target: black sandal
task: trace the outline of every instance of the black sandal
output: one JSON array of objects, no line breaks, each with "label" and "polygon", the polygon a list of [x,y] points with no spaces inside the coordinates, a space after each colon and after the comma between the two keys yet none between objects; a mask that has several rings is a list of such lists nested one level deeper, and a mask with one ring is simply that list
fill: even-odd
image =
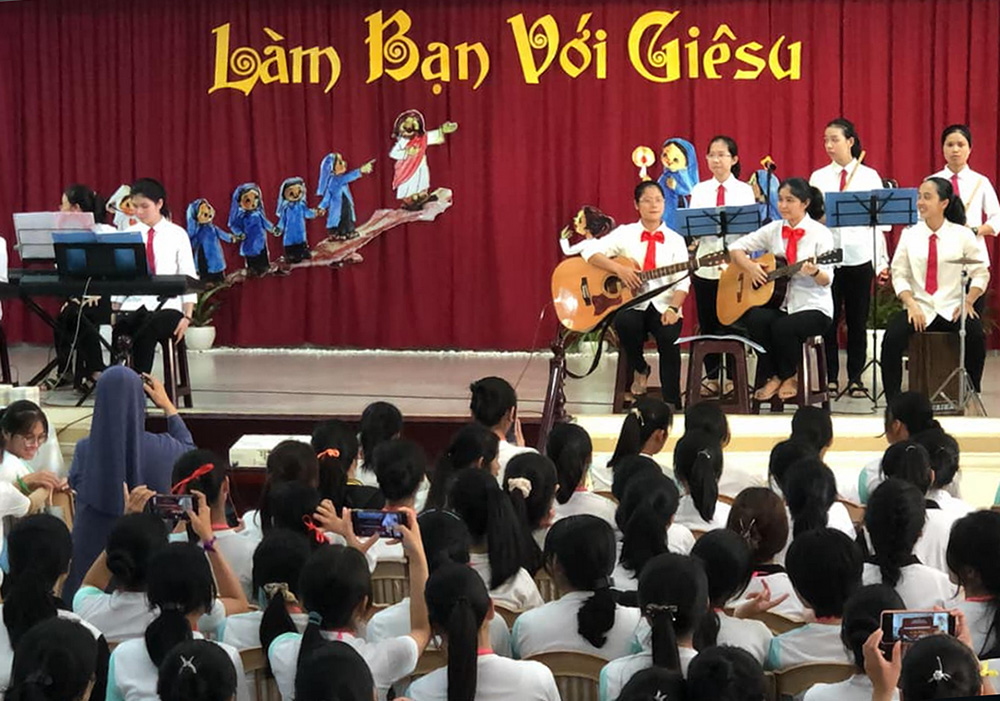
[{"label": "black sandal", "polygon": [[850,383],[847,392],[849,397],[855,399],[864,399],[869,397],[868,391],[860,381],[856,380]]}]

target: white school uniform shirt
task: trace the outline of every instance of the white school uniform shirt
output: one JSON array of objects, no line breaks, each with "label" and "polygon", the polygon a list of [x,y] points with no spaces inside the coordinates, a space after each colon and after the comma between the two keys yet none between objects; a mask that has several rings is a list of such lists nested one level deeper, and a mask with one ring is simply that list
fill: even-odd
[{"label": "white school uniform shirt", "polygon": [[859,474],[858,483],[859,503],[866,504],[871,495],[874,491],[884,480],[881,470],[881,464],[882,458],[880,456],[867,463]]},{"label": "white school uniform shirt", "polygon": [[[892,227],[878,227],[875,239],[875,251],[872,247],[873,240],[871,227],[830,227],[834,240],[834,248],[843,248],[843,266],[856,266],[874,262],[876,271],[885,270],[888,266],[888,258],[885,234]],[[853,160],[845,166],[840,166],[834,162],[813,172],[808,183],[820,190],[823,194],[840,192],[841,171],[846,171],[850,181],[845,191],[867,191],[884,189],[883,180],[877,171]]]},{"label": "white school uniform shirt", "polygon": [[600,518],[608,523],[617,533],[618,529],[615,519],[617,507],[615,503],[609,499],[584,489],[577,489],[570,497],[565,504],[560,504],[556,499],[553,503],[554,514],[553,523],[565,518],[578,515],[590,515]]},{"label": "white school uniform shirt", "polygon": [[[954,496],[945,489],[931,488],[928,492],[927,499],[931,500],[938,504],[941,510],[952,517],[953,522],[961,518],[975,510],[972,506],[960,498]],[[954,487],[954,482],[947,487]]]},{"label": "white school uniform shirt", "polygon": [[641,616],[639,609],[616,605],[614,625],[607,632],[603,647],[595,647],[579,633],[577,619],[579,610],[594,594],[589,591],[573,591],[565,594],[559,599],[520,615],[515,622],[511,635],[514,656],[522,659],[548,652],[563,651],[580,652],[610,660],[626,656],[632,652],[632,641]]},{"label": "white school uniform shirt", "polygon": [[[939,314],[947,321],[951,321],[953,313],[958,309],[964,296],[961,287],[961,276],[962,266],[945,262],[963,257],[983,260],[975,237],[969,228],[945,220],[938,232],[932,232],[923,220],[903,231],[894,254],[891,267],[893,287],[898,297],[904,291],[910,291],[923,312],[929,326]],[[937,279],[938,287],[933,297],[925,289],[930,238],[931,233],[937,233]],[[971,286],[987,291],[990,276],[988,267],[984,264],[968,266]]]},{"label": "white school uniform shirt", "polygon": [[[262,533],[258,530],[245,529],[240,531],[230,528],[224,528],[213,531],[213,536],[217,538],[216,547],[239,580],[241,587],[249,601],[255,601],[258,593],[253,591],[252,577],[253,561],[253,555],[262,538]],[[170,534],[170,541],[175,542],[188,542],[188,537],[186,531]],[[254,511],[255,517],[258,512]]]},{"label": "white school uniform shirt", "polygon": [[376,562],[407,562],[402,543],[390,544],[389,539],[380,538],[366,553],[367,558]]},{"label": "white school uniform shirt", "polygon": [[[524,611],[541,606],[544,602],[532,577],[525,569],[520,568],[517,572],[497,588],[489,590],[490,596],[494,603],[512,611]],[[469,564],[480,576],[488,588],[491,586],[491,569],[487,553],[470,553],[470,560]]]},{"label": "white school uniform shirt", "polygon": [[4,450],[2,456],[2,463],[0,463],[0,481],[14,484],[18,478],[22,479],[33,472],[31,468],[21,459],[8,451]]},{"label": "white school uniform shirt", "polygon": [[729,615],[722,611],[717,611],[720,626],[717,638],[717,645],[728,645],[740,648],[752,655],[762,666],[767,657],[773,635],[764,623],[757,620],[739,619]]},{"label": "white school uniform shirt", "polygon": [[967,624],[973,643],[974,652],[978,656],[995,643],[997,631],[990,632],[990,628],[993,622],[993,611],[998,602],[994,601],[970,601],[966,600],[961,602],[957,606],[965,615]]},{"label": "white school uniform shirt", "polygon": [[[756,201],[752,187],[731,174],[722,184],[714,177],[696,184],[691,190],[689,209],[717,208],[718,191],[721,186],[725,191],[725,207],[754,205]],[[699,258],[723,250],[723,238],[716,236],[699,237],[695,257]],[[698,269],[693,273],[701,279],[719,280],[723,266],[711,266]],[[729,235],[727,242],[735,240],[738,236]]]},{"label": "white school uniform shirt", "polygon": [[[621,225],[605,236],[592,242],[581,254],[588,262],[592,256],[599,253],[609,257],[622,256],[630,258],[642,266],[646,255],[647,243],[640,240],[644,229],[641,221]],[[683,238],[677,233],[662,224],[655,230],[664,234],[664,242],[656,244],[656,268],[658,268],[688,260],[688,250]],[[649,282],[654,288],[680,279],[675,286],[646,302],[636,305],[630,309],[644,311],[651,304],[662,314],[670,304],[674,291],[688,292],[691,283],[685,271]]]},{"label": "white school uniform shirt", "polygon": [[[827,528],[837,530],[850,537],[852,541],[856,539],[857,533],[845,506],[839,502],[834,502],[827,513]],[[784,547],[774,558],[776,563],[784,565],[788,551],[793,540],[794,526],[794,520],[787,506],[785,508],[789,526],[788,538]]]},{"label": "white school uniform shirt", "polygon": [[841,623],[829,623],[811,622],[803,626],[774,637],[771,642],[765,666],[766,671],[779,671],[802,664],[817,663],[834,663],[853,664],[854,660],[848,653],[840,639]]},{"label": "white school uniform shirt", "polygon": [[[965,207],[966,217],[966,226],[977,227],[987,224],[996,232],[1000,232],[1000,201],[994,188],[988,177],[973,171],[967,164],[958,173],[959,194]],[[982,253],[979,259],[989,263],[988,250],[984,236],[977,236],[977,245]],[[933,175],[951,182],[954,174],[947,167]]]},{"label": "white school uniform shirt", "polygon": [[691,531],[706,531],[725,528],[728,521],[728,517],[732,506],[721,501],[717,501],[715,511],[711,521],[706,521],[698,511],[690,494],[682,494],[674,519],[674,523],[684,526]]},{"label": "white school uniform shirt", "polygon": [[[3,622],[2,612],[4,604],[0,604],[0,699],[2,699],[3,691],[7,689],[11,678],[14,653],[6,626]],[[95,639],[100,638],[102,632],[69,611],[58,609],[57,617],[65,620],[69,620],[80,623],[92,633]]]},{"label": "white school uniform shirt", "polygon": [[[259,629],[264,614],[264,610],[256,610],[228,616],[218,630],[218,637],[220,641],[239,650],[252,649],[261,647],[260,633]],[[308,615],[304,613],[292,613],[290,616],[298,632],[303,632],[308,624]]]},{"label": "white school uniform shirt", "polygon": [[[477,661],[476,701],[508,701],[515,698],[519,701],[560,701],[560,695],[551,671],[541,663],[528,660],[513,660],[494,654],[480,654]],[[447,666],[433,671],[412,683],[406,695],[414,701],[447,701]]]},{"label": "white school uniform shirt", "polygon": [[[950,609],[955,603],[957,587],[950,582],[948,575],[927,565],[917,563],[902,567],[900,579],[894,588],[902,599],[907,609],[918,610],[928,610],[938,606]],[[881,572],[877,565],[865,562],[863,570],[862,583],[866,585],[883,583]]]},{"label": "white school uniform shirt", "polygon": [[723,454],[723,471],[718,483],[719,494],[735,499],[742,490],[752,487],[768,487],[766,476],[751,473],[737,466],[735,460],[728,459]]},{"label": "white school uniform shirt", "polygon": [[497,458],[500,468],[497,477],[498,483],[502,484],[507,464],[514,456],[524,453],[533,453],[537,452],[535,449],[527,446],[519,446],[506,440],[501,438],[498,443],[498,449]]},{"label": "white school uniform shirt", "polygon": [[793,621],[801,622],[805,620],[807,615],[807,608],[798,597],[786,572],[781,571],[771,573],[755,572],[752,577],[745,591],[733,600],[730,605],[735,608],[747,601],[750,594],[754,594],[763,591],[765,581],[770,591],[772,600],[779,598],[782,594],[788,594],[788,598],[769,611]]},{"label": "white school uniform shirt", "polygon": [[948,513],[941,509],[927,508],[923,532],[914,547],[914,553],[922,564],[929,566],[947,575],[949,572],[946,560],[946,553],[952,527],[956,519],[953,514]]},{"label": "white school uniform shirt", "polygon": [[72,604],[74,613],[101,631],[109,643],[117,643],[130,639],[143,637],[147,627],[158,615],[158,611],[150,608],[145,592],[115,591],[109,594],[93,586],[81,586],[74,596]]},{"label": "white school uniform shirt", "polygon": [[[667,528],[666,535],[668,552],[680,555],[689,555],[696,542],[693,533],[685,526],[672,522]],[[621,563],[622,541],[619,540],[616,546],[616,566],[611,577],[615,588],[622,591],[633,591],[637,589],[638,572],[634,573]]]},{"label": "white school uniform shirt", "polygon": [[[599,701],[615,701],[628,681],[638,672],[653,667],[652,651],[644,651],[639,653],[611,661],[601,669],[599,684]],[[682,675],[685,679],[691,661],[699,654],[693,648],[679,647],[680,669]]]},{"label": "white school uniform shirt", "polygon": [[[160,701],[156,690],[158,679],[158,669],[149,656],[144,638],[139,638],[126,641],[118,645],[112,653],[109,664],[106,701]],[[214,643],[221,647],[229,656],[236,670],[237,688],[235,701],[247,701],[251,699],[241,658],[236,648],[222,643]],[[195,630],[192,638],[199,640],[205,637]]]},{"label": "white school uniform shirt", "polygon": [[[185,230],[164,217],[152,228],[155,232],[153,244],[155,259],[155,275],[183,275],[197,279],[198,275],[194,261],[189,237]],[[160,303],[156,296],[144,295],[112,296],[113,303],[120,304],[123,311],[133,311],[145,306],[148,311],[155,311]],[[183,313],[183,304],[196,302],[197,296],[194,292],[177,297],[173,297],[165,301],[161,309],[171,309]],[[149,227],[141,223],[129,230],[141,232],[144,245],[148,240]]]},{"label": "white school uniform shirt", "polygon": [[[819,269],[828,275],[830,284],[820,285],[811,275],[797,274],[788,279],[787,292],[780,308],[789,314],[812,310],[820,311],[829,318],[833,319],[833,307],[831,286],[834,275],[834,265],[818,265]],[[776,220],[742,237],[729,246],[730,250],[757,251],[761,250],[772,253],[778,257],[786,257],[785,243],[782,237],[782,228],[789,225],[787,221]],[[834,249],[833,236],[829,229],[814,220],[807,213],[795,228],[804,230],[806,234],[797,242],[797,260],[821,255]]]},{"label": "white school uniform shirt", "polygon": [[[380,643],[386,640],[409,635],[411,630],[410,609],[410,598],[406,597],[400,601],[377,612],[369,620],[365,630],[365,640],[370,643]],[[496,614],[490,622],[490,641],[492,649],[499,655],[507,657],[512,657],[511,635],[503,618]],[[433,640],[428,647],[434,648]]]},{"label": "white school uniform shirt", "polygon": [[[874,690],[871,679],[865,673],[858,673],[846,680],[835,683],[817,683],[805,692],[803,701],[871,701]],[[899,701],[898,690],[893,690],[892,701]]]},{"label": "white school uniform shirt", "polygon": [[[378,691],[379,699],[384,700],[391,685],[395,682],[412,674],[416,667],[419,655],[419,651],[415,640],[408,635],[372,644],[347,632],[322,631],[323,637],[330,641],[338,640],[351,645],[367,663]],[[298,658],[303,634],[287,633],[276,637],[268,649],[268,658],[283,701],[292,701],[295,697],[294,690]]]},{"label": "white school uniform shirt", "polygon": [[[20,518],[27,515],[30,509],[31,503],[27,496],[11,484],[7,482],[0,481],[0,544],[5,543],[5,531],[4,522],[7,517]],[[2,583],[4,573],[0,569],[0,583]]]}]

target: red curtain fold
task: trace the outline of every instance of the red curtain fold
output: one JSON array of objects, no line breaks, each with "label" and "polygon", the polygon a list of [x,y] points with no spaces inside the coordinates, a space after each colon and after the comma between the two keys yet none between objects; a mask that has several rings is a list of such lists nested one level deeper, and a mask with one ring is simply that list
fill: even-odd
[{"label": "red curtain fold", "polygon": [[[556,235],[581,204],[596,204],[623,223],[635,217],[630,195],[638,175],[628,156],[639,143],[657,148],[670,135],[688,138],[702,154],[711,135],[724,132],[737,139],[747,172],[766,154],[773,155],[782,176],[805,175],[825,163],[822,127],[840,114],[856,122],[871,166],[907,186],[942,167],[939,132],[949,122],[969,122],[975,135],[971,165],[997,182],[1000,54],[994,35],[1000,23],[1000,4],[989,0],[907,2],[887,0],[678,2],[666,9],[681,11],[662,38],[689,41],[688,27],[697,26],[703,53],[723,23],[742,42],[802,41],[802,80],[777,80],[766,71],[756,80],[685,78],[664,85],[647,81],[630,66],[626,40],[634,20],[659,6],[634,2],[590,4],[570,0],[548,3],[432,1],[403,4],[414,24],[408,33],[424,53],[428,43],[483,42],[490,54],[490,73],[480,88],[455,80],[436,95],[419,74],[399,83],[386,76],[369,84],[365,17],[381,9],[387,17],[398,8],[369,2],[235,1],[24,0],[0,5],[6,41],[0,44],[0,232],[12,243],[11,213],[55,208],[66,184],[83,181],[105,194],[138,176],[154,176],[165,182],[176,220],[195,197],[207,197],[218,209],[216,223],[224,227],[232,188],[251,179],[261,184],[271,220],[281,180],[299,174],[315,192],[320,159],[331,150],[341,151],[353,166],[377,157],[375,173],[352,184],[361,223],[377,208],[394,206],[390,133],[395,115],[407,108],[421,109],[431,127],[452,119],[461,126],[445,145],[428,148],[432,187],[451,187],[455,204],[435,222],[401,226],[363,249],[364,264],[344,268],[296,270],[290,277],[254,280],[226,292],[216,321],[220,342],[244,346],[448,347],[513,349],[545,345],[557,327],[550,312],[539,325],[553,268],[560,258]],[[230,22],[232,47],[269,45],[265,26],[284,36],[284,47],[334,46],[343,62],[340,80],[329,94],[317,85],[258,84],[248,97],[230,89],[208,94],[213,80],[214,28]],[[607,31],[607,79],[597,80],[593,66],[574,80],[554,63],[535,86],[525,83],[508,19],[523,12],[528,25],[547,12],[557,19],[563,43],[573,38],[581,13],[592,12],[588,28]],[[17,303],[7,303],[4,322],[9,340],[47,341],[48,332]],[[313,244],[325,235],[320,221],[308,225]],[[230,270],[242,264],[234,247],[226,247]],[[280,253],[280,242],[270,239],[272,258]]]}]

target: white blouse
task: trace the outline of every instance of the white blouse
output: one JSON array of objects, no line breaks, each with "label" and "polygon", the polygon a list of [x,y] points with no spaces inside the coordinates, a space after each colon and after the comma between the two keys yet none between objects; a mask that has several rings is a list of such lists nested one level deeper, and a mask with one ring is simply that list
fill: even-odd
[{"label": "white blouse", "polygon": [[[902,575],[894,588],[908,609],[917,610],[928,610],[936,607],[951,608],[956,602],[957,587],[951,583],[948,575],[924,564],[912,564],[901,568]],[[865,563],[863,571],[862,583],[866,585],[883,583],[879,567],[871,563]]]},{"label": "white blouse", "polygon": [[[966,216],[966,225],[971,228],[988,224],[995,232],[1000,233],[1000,201],[994,188],[988,177],[973,171],[967,164],[958,174],[959,194],[965,206]],[[989,261],[985,236],[977,236],[977,244],[983,257],[980,260]],[[933,175],[951,182],[954,174],[947,167]]]},{"label": "white blouse", "polygon": [[[885,234],[892,227],[878,227],[875,239],[875,248],[873,252],[873,239],[871,227],[831,227],[835,248],[842,248],[844,256],[842,266],[855,266],[875,262],[877,271],[885,270],[888,266],[888,259]],[[877,171],[854,160],[843,167],[833,162],[813,172],[808,183],[820,190],[823,194],[840,192],[841,171],[846,171],[850,181],[845,191],[864,191],[879,190],[884,188],[883,180]]]},{"label": "white blouse", "polygon": [[[721,186],[724,190],[725,196],[724,207],[755,205],[756,202],[752,186],[731,175],[721,183],[713,177],[695,185],[691,190],[689,209],[717,208],[718,191]],[[698,246],[694,257],[698,258],[723,250],[723,240],[717,236],[706,236],[698,238]],[[694,273],[698,278],[717,280],[720,276],[723,266],[711,266],[697,269]],[[739,237],[730,235],[727,239],[727,243]]]},{"label": "white blouse", "polygon": [[605,633],[606,639],[603,647],[595,647],[578,632],[577,616],[580,608],[593,596],[593,592],[575,592],[569,592],[558,599],[520,615],[515,622],[512,633],[512,646],[515,657],[528,658],[538,654],[556,651],[581,652],[610,660],[625,656],[632,652],[632,642],[641,614],[637,608],[616,606],[614,625]]},{"label": "white blouse", "polygon": [[[512,611],[523,611],[535,608],[544,604],[543,600],[534,581],[527,571],[521,568],[518,572],[497,588],[490,590],[490,595],[495,604]],[[487,587],[490,587],[491,570],[487,553],[470,553],[470,560],[469,565],[480,575]]]},{"label": "white blouse", "polygon": [[[513,698],[522,701],[560,701],[560,695],[551,671],[541,663],[528,660],[513,660],[494,654],[481,654],[478,658],[475,700],[480,701],[508,701]],[[406,695],[414,701],[447,701],[447,667],[441,667],[413,682]]]}]

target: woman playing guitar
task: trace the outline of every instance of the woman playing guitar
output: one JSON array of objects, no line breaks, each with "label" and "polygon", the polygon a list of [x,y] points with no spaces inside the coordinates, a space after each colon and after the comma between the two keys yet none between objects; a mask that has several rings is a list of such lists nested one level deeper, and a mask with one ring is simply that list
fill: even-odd
[{"label": "woman playing guitar", "polygon": [[[757,389],[754,396],[759,401],[769,400],[776,394],[782,399],[793,398],[797,392],[797,368],[803,342],[806,338],[823,334],[831,322],[833,311],[831,288],[834,267],[806,262],[789,281],[786,295],[780,309],[763,307],[751,309],[744,317],[750,338],[765,348],[766,352],[758,357],[759,375],[767,378],[763,386]],[[824,214],[822,194],[801,178],[788,178],[779,187],[778,208],[783,220],[772,222],[730,244],[731,261],[751,276],[757,285],[767,283],[767,271],[748,256],[748,251],[762,251],[786,258],[792,264],[833,250],[833,237],[831,231],[817,221]]]}]

